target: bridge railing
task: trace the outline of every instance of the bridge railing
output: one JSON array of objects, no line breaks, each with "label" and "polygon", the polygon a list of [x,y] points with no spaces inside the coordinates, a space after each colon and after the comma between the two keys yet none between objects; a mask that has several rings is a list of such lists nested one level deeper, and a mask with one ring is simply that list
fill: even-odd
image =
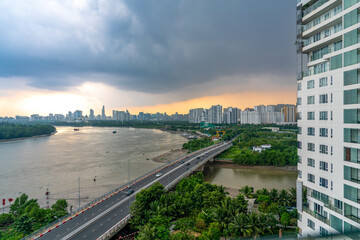
[{"label": "bridge railing", "polygon": [[127,223],[130,219],[130,214],[128,215],[116,224],[106,232],[98,238],[96,239],[99,240],[105,240],[109,239],[122,229]]},{"label": "bridge railing", "polygon": [[102,200],[106,199],[107,197],[128,187],[138,181],[138,180],[147,176],[154,173],[160,169],[164,168],[166,166],[182,159],[185,157],[193,155],[200,151],[202,151],[208,149],[222,143],[218,143],[218,144],[207,147],[194,152],[171,161],[156,168],[151,170],[144,174],[136,178],[105,194],[84,205],[79,208],[76,209],[65,216],[56,220],[53,222],[41,228],[29,235],[23,238],[22,239],[22,240],[26,240],[35,239],[42,236],[44,234],[51,231],[52,229],[56,228],[60,225],[63,224],[74,217],[77,216],[89,208],[92,207]]},{"label": "bridge railing", "polygon": [[210,159],[218,155],[220,151],[221,152],[222,152],[228,149],[232,146],[232,144],[228,144],[225,148],[226,149],[219,150],[214,153],[206,158],[206,160],[201,161],[190,169],[178,177],[170,183],[165,187],[165,190],[168,190],[172,188],[182,179],[192,174],[197,169],[203,165]]}]

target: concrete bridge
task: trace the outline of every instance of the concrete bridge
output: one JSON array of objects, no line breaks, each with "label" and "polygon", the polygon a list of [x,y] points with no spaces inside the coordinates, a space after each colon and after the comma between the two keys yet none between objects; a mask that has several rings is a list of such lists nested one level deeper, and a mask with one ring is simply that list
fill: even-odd
[{"label": "concrete bridge", "polygon": [[[143,189],[148,188],[158,181],[168,190],[172,188],[182,179],[188,176],[195,171],[202,171],[205,164],[216,156],[232,146],[232,141],[219,143],[192,153],[158,168],[118,188],[73,212],[67,216],[41,229],[24,239],[44,239],[48,240],[61,239],[109,239],[122,229],[126,225],[130,218],[130,205],[135,199],[135,195]],[[132,189],[130,193],[129,189]]]}]

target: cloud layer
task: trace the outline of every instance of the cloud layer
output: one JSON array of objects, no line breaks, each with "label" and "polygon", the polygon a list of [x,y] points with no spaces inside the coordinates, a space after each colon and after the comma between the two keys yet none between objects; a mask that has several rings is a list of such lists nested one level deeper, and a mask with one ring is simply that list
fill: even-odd
[{"label": "cloud layer", "polygon": [[43,89],[62,90],[81,85],[85,82],[99,82],[122,89],[153,94],[176,93],[175,101],[189,99],[193,93],[204,96],[214,91],[214,87],[225,90],[230,83],[234,85],[233,91],[239,91],[244,87],[255,88],[261,86],[275,88],[279,86],[290,86],[295,84],[294,72],[295,58],[293,44],[295,36],[295,1],[281,0],[231,0],[227,1],[203,0],[196,1],[188,0],[169,1],[157,0],[122,1],[114,0],[36,0],[32,1],[10,0],[2,0],[0,4],[2,11],[0,18],[0,79],[0,85],[6,84],[6,79],[26,78],[29,86]]}]

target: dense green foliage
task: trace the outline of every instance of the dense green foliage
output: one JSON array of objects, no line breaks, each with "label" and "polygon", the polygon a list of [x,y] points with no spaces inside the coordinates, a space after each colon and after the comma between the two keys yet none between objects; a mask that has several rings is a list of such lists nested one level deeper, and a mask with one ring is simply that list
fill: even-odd
[{"label": "dense green foliage", "polygon": [[67,214],[67,204],[66,200],[59,200],[49,209],[42,209],[34,198],[29,200],[27,194],[23,194],[16,199],[10,208],[10,213],[0,215],[0,239],[14,239],[12,240],[20,239],[25,236],[49,224],[57,219],[62,217]]},{"label": "dense green foliage", "polygon": [[[272,132],[266,129],[263,129],[263,126],[253,125],[255,126],[244,125],[235,127],[227,138],[232,138],[235,134],[238,134],[233,142],[233,146],[222,154],[217,157],[220,159],[231,159],[235,163],[242,165],[280,166],[295,166],[297,163],[297,141],[295,132],[287,130],[286,131]],[[270,144],[271,148],[260,153],[252,151],[252,147],[257,146],[264,145],[266,144]]]},{"label": "dense green foliage", "polygon": [[[276,218],[274,214],[250,212],[248,210],[248,203],[243,194],[240,193],[237,197],[233,198],[228,197],[223,187],[204,182],[202,173],[198,173],[183,180],[177,185],[175,191],[166,193],[163,186],[158,183],[147,189],[145,189],[136,195],[136,200],[131,206],[131,218],[130,223],[133,229],[140,231],[135,238],[139,240],[166,239],[184,239],[213,240],[220,239],[221,236],[230,237],[241,237],[261,235],[274,233],[277,224],[280,224],[280,219]],[[170,231],[171,227],[174,231]]]},{"label": "dense green foliage", "polygon": [[[255,203],[258,204],[258,211],[265,213],[269,213],[275,215],[277,219],[280,219],[281,224],[288,226],[289,225],[296,226],[297,212],[295,208],[296,204],[296,189],[292,188],[288,190],[281,190],[273,189],[269,190],[265,188],[259,189],[255,193],[253,187],[246,186],[238,190],[242,193],[249,198],[256,198]],[[283,220],[289,218],[285,224],[282,222]],[[286,210],[292,208],[292,210]],[[288,215],[284,215],[285,212]]]},{"label": "dense green foliage", "polygon": [[209,138],[205,137],[205,138],[198,139],[194,139],[189,141],[188,142],[183,144],[183,148],[189,150],[191,152],[196,151],[203,148],[213,145],[215,143]]},{"label": "dense green foliage", "polygon": [[9,139],[27,137],[31,137],[41,135],[50,134],[56,131],[56,130],[53,126],[49,125],[32,125],[12,124],[0,124],[0,140],[3,139]]}]

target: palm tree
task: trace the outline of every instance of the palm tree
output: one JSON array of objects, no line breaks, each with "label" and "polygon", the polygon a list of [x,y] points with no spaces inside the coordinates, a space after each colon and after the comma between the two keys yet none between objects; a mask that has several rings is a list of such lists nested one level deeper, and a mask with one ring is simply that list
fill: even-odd
[{"label": "palm tree", "polygon": [[259,224],[260,229],[261,227],[262,232],[269,231],[272,233],[271,226],[272,228],[269,216],[269,214],[260,214],[259,216],[258,214]]},{"label": "palm tree", "polygon": [[156,238],[156,228],[150,224],[146,224],[140,231],[136,239],[141,240],[155,240]]},{"label": "palm tree", "polygon": [[259,224],[259,219],[257,214],[256,213],[252,213],[248,215],[247,220],[249,227],[252,236],[257,236],[262,233],[263,233],[261,226],[260,222]]},{"label": "palm tree", "polygon": [[243,213],[239,213],[234,217],[229,225],[229,228],[233,236],[241,237],[245,237],[250,235],[251,233],[251,231],[249,227],[250,225],[247,224],[247,216]]},{"label": "palm tree", "polygon": [[149,212],[150,210],[152,214],[157,215],[162,214],[162,207],[159,201],[156,200],[156,201],[151,202],[149,205]]},{"label": "palm tree", "polygon": [[228,224],[228,220],[227,209],[222,207],[218,207],[212,212],[211,213],[211,217],[215,223],[216,222],[219,223],[220,227],[221,227],[221,231],[226,228]]},{"label": "palm tree", "polygon": [[293,188],[293,187],[289,189],[289,194],[290,202],[291,206],[296,206],[296,198],[297,194],[296,192],[296,188]]},{"label": "palm tree", "polygon": [[219,186],[218,187],[218,192],[219,192],[224,195],[228,195],[230,193],[228,192],[227,192],[225,187],[221,185]]},{"label": "palm tree", "polygon": [[281,190],[279,196],[279,204],[282,206],[288,206],[289,204],[289,196],[287,191],[285,190]]},{"label": "palm tree", "polygon": [[270,193],[269,197],[270,196],[271,201],[276,202],[278,201],[278,194],[279,194],[277,189],[273,189],[275,188],[271,189]]},{"label": "palm tree", "polygon": [[180,203],[179,205],[181,206],[175,206],[177,207],[175,208],[180,207],[180,209],[181,209],[184,216],[189,216],[192,210],[192,206],[191,201],[189,198],[182,198],[180,199]]},{"label": "palm tree", "polygon": [[249,187],[247,184],[246,186],[242,187],[239,191],[245,195],[247,197],[248,197],[253,194],[254,190],[254,189],[253,187]]},{"label": "palm tree", "polygon": [[259,195],[263,195],[268,196],[269,195],[269,191],[265,188],[261,189],[260,189],[256,191],[256,193],[259,197]]}]

